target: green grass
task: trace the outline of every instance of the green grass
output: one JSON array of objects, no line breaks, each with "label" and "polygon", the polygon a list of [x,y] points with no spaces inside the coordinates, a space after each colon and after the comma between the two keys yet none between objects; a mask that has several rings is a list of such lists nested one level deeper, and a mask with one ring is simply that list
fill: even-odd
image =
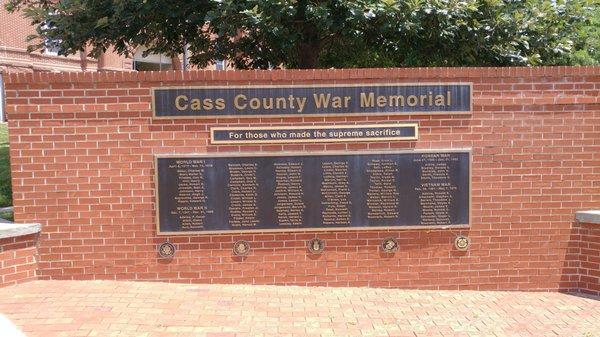
[{"label": "green grass", "polygon": [[8,132],[8,128],[6,123],[1,123],[0,126],[0,207],[12,206],[12,192],[11,179],[10,162],[9,153]]},{"label": "green grass", "polygon": [[11,221],[14,221],[14,214],[11,212],[0,212],[0,218]]}]

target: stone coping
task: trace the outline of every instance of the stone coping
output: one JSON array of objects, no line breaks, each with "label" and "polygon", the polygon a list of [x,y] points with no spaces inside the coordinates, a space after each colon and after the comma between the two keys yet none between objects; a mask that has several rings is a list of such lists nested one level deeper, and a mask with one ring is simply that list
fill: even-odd
[{"label": "stone coping", "polygon": [[576,220],[583,223],[587,223],[598,224],[600,225],[600,210],[587,210],[585,211],[580,211],[576,212]]},{"label": "stone coping", "polygon": [[0,222],[0,239],[9,238],[27,235],[38,233],[41,231],[41,225],[37,223],[11,223],[1,224]]},{"label": "stone coping", "polygon": [[600,72],[600,66],[544,66],[540,67],[424,67],[402,68],[365,68],[343,69],[289,69],[267,70],[238,70],[232,71],[210,70],[195,70],[145,71],[141,72],[126,70],[116,72],[112,71],[100,72],[93,71],[81,72],[36,72],[26,73],[22,72],[10,73],[5,76],[5,84],[33,84],[38,85],[42,83],[89,83],[104,82],[108,83],[123,82],[141,82],[210,81],[244,82],[243,84],[254,81],[311,81],[315,80],[332,81],[336,79],[358,79],[362,80],[371,79],[379,80],[388,78],[394,81],[399,81],[404,78],[414,79],[419,78],[439,79],[446,78],[516,77],[544,76],[551,77],[580,76],[598,76]]}]

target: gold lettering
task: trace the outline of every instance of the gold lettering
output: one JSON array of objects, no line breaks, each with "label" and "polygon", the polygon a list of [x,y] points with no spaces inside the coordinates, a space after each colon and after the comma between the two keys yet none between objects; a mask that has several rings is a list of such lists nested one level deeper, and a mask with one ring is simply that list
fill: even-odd
[{"label": "gold lettering", "polygon": [[252,98],[249,102],[250,108],[255,110],[260,108],[260,100],[257,98]]},{"label": "gold lettering", "polygon": [[451,106],[452,102],[451,101],[451,91],[447,91],[447,105],[450,106]]},{"label": "gold lettering", "polygon": [[204,98],[203,105],[204,110],[211,110],[215,107],[214,106],[212,99],[207,99],[209,98],[205,99]]},{"label": "gold lettering", "polygon": [[317,108],[327,108],[329,104],[330,94],[326,94],[326,96],[323,94],[313,94],[314,101]]},{"label": "gold lettering", "polygon": [[201,110],[201,100],[196,98],[191,100],[190,105],[191,110]]},{"label": "gold lettering", "polygon": [[[246,96],[242,94],[239,94],[235,96],[234,101],[234,107],[239,110],[242,110],[246,108],[247,107],[247,103],[246,102],[247,98]],[[242,99],[242,103],[238,102]]]},{"label": "gold lettering", "polygon": [[282,97],[277,97],[275,101],[276,109],[285,109],[287,106],[287,101],[286,99]]},{"label": "gold lettering", "polygon": [[374,93],[369,93],[368,95],[362,92],[360,94],[360,106],[363,107],[374,107]]},{"label": "gold lettering", "polygon": [[219,110],[224,110],[225,106],[225,102],[223,98],[219,98],[215,100],[216,109]]},{"label": "gold lettering", "polygon": [[338,96],[334,96],[332,100],[332,107],[335,108],[341,108],[342,106],[342,101],[341,97]]},{"label": "gold lettering", "polygon": [[[176,108],[180,111],[186,110],[188,107],[187,100],[188,102],[188,97],[184,95],[180,95],[175,98],[175,104]],[[183,101],[184,105],[180,105],[181,101]]]},{"label": "gold lettering", "polygon": [[385,107],[387,104],[387,100],[385,96],[378,96],[377,99],[377,106],[380,107]]},{"label": "gold lettering", "polygon": [[400,95],[392,95],[390,96],[389,97],[389,106],[402,106],[402,108],[405,104],[405,101],[404,96]]},{"label": "gold lettering", "polygon": [[445,106],[445,97],[442,95],[436,95],[435,98],[435,106]]},{"label": "gold lettering", "polygon": [[273,99],[272,97],[270,98],[263,98],[263,109],[268,110],[274,109],[273,108]]},{"label": "gold lettering", "polygon": [[416,106],[418,104],[418,100],[417,96],[413,95],[409,95],[407,98],[407,102],[409,106]]},{"label": "gold lettering", "polygon": [[349,103],[351,99],[351,96],[345,96],[344,98],[344,102],[345,108],[348,108],[349,107]]},{"label": "gold lettering", "polygon": [[306,97],[298,98],[297,96],[296,101],[297,105],[298,103],[298,112],[301,113],[304,109],[307,99]]},{"label": "gold lettering", "polygon": [[420,95],[420,105],[423,106],[425,105],[425,100],[427,99],[427,95]]}]

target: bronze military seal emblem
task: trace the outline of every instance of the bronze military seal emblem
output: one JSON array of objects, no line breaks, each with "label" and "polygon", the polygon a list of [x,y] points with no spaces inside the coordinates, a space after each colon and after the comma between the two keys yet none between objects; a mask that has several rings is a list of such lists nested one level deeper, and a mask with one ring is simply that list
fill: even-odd
[{"label": "bronze military seal emblem", "polygon": [[313,238],[307,242],[307,246],[310,253],[315,254],[319,254],[323,252],[325,248],[325,244],[324,241],[318,238]]},{"label": "bronze military seal emblem", "polygon": [[233,249],[233,251],[234,255],[239,256],[245,256],[249,254],[250,250],[250,245],[247,241],[241,240],[234,242]]},{"label": "bronze military seal emblem", "polygon": [[174,255],[176,250],[174,245],[173,244],[168,242],[164,242],[158,246],[158,254],[163,258],[172,258]]},{"label": "bronze military seal emblem", "polygon": [[466,236],[462,235],[458,235],[455,239],[454,242],[455,248],[460,251],[467,251],[470,246],[470,239]]},{"label": "bronze military seal emblem", "polygon": [[389,253],[393,253],[397,251],[399,246],[398,243],[397,239],[391,237],[383,239],[381,246],[383,252]]}]

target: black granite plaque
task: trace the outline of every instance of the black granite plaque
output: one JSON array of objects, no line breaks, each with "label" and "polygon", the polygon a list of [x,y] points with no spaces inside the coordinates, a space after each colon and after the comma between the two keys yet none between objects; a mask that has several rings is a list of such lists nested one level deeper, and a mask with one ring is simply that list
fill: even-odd
[{"label": "black granite plaque", "polygon": [[440,83],[404,84],[393,84],[330,85],[298,86],[266,86],[190,87],[156,88],[152,90],[154,117],[159,118],[227,117],[252,116],[288,116],[330,114],[384,114],[388,113],[409,114],[443,114],[470,113],[472,109],[472,89],[470,83]]},{"label": "black granite plaque", "polygon": [[160,157],[156,158],[158,217],[158,231],[162,234],[179,234],[263,230],[275,230],[280,231],[310,229],[341,228],[365,229],[369,228],[418,226],[429,227],[469,225],[470,207],[470,151],[428,152],[347,153],[267,155],[255,156],[243,155]]}]

